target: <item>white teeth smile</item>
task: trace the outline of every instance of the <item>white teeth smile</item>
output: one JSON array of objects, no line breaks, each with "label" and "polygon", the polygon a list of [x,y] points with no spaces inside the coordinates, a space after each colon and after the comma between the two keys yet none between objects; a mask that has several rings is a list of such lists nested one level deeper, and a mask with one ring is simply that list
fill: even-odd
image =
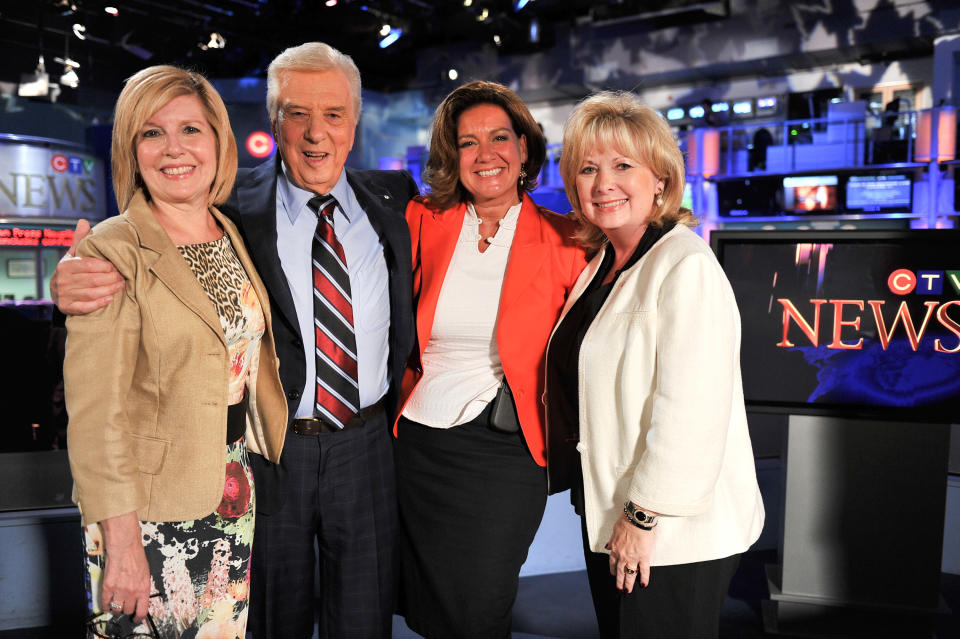
[{"label": "white teeth smile", "polygon": [[167,175],[179,175],[187,173],[192,171],[196,167],[190,166],[182,166],[184,167],[166,168],[161,169],[161,172]]},{"label": "white teeth smile", "polygon": [[498,175],[503,171],[503,167],[484,171],[478,171],[477,174],[481,177],[490,177]]},{"label": "white teeth smile", "polygon": [[615,207],[626,203],[628,199],[617,200],[617,201],[601,203],[594,203],[594,207],[602,209]]},{"label": "white teeth smile", "polygon": [[324,152],[312,152],[304,151],[303,153],[309,158],[316,158],[320,159],[325,158],[328,154]]}]

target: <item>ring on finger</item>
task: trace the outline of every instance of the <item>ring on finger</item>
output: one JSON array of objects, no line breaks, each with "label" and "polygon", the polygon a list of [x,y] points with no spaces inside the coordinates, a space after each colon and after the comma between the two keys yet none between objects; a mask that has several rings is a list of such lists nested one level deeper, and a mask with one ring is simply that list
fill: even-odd
[{"label": "ring on finger", "polygon": [[625,573],[631,575],[636,574],[637,570],[628,566],[625,566],[624,569]]},{"label": "ring on finger", "polygon": [[120,610],[122,609],[122,605],[116,602],[110,602],[109,607],[113,610]]}]

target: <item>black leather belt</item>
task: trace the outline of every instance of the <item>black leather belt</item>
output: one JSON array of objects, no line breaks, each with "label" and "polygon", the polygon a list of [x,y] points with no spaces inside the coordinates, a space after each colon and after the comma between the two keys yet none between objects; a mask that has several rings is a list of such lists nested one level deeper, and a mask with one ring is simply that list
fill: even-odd
[{"label": "black leather belt", "polygon": [[373,404],[361,410],[347,421],[346,425],[341,429],[316,417],[294,419],[291,425],[291,430],[298,435],[311,436],[327,433],[332,433],[362,427],[367,422],[379,416],[385,412],[384,401],[382,398]]}]

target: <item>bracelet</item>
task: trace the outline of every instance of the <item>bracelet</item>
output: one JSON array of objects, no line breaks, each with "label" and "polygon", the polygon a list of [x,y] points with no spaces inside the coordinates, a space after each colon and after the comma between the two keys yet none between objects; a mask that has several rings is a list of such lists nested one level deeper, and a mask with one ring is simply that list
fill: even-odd
[{"label": "bracelet", "polygon": [[656,527],[658,523],[658,516],[645,513],[637,508],[631,501],[627,501],[624,506],[623,512],[628,522],[645,531],[649,531]]}]

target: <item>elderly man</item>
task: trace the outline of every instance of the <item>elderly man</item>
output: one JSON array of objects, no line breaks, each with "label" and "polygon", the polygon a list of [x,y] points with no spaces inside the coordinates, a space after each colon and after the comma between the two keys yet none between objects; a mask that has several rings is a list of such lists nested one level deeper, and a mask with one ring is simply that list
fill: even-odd
[{"label": "elderly man", "polygon": [[[407,173],[345,169],[361,107],[360,75],[352,59],[323,43],[308,43],[282,52],[268,68],[267,106],[280,156],[251,170],[240,170],[232,197],[224,210],[239,226],[256,266],[270,294],[281,375],[291,418],[280,465],[273,465],[257,454],[251,455],[256,485],[257,514],[253,553],[250,629],[256,639],[309,639],[314,624],[314,541],[320,549],[321,597],[320,638],[389,637],[393,602],[394,543],[397,520],[390,426],[396,409],[396,391],[415,338],[411,302],[410,236],[402,213],[418,189]],[[110,265],[85,259],[62,262],[52,284],[64,313],[84,313],[106,304],[121,283]]]}]

